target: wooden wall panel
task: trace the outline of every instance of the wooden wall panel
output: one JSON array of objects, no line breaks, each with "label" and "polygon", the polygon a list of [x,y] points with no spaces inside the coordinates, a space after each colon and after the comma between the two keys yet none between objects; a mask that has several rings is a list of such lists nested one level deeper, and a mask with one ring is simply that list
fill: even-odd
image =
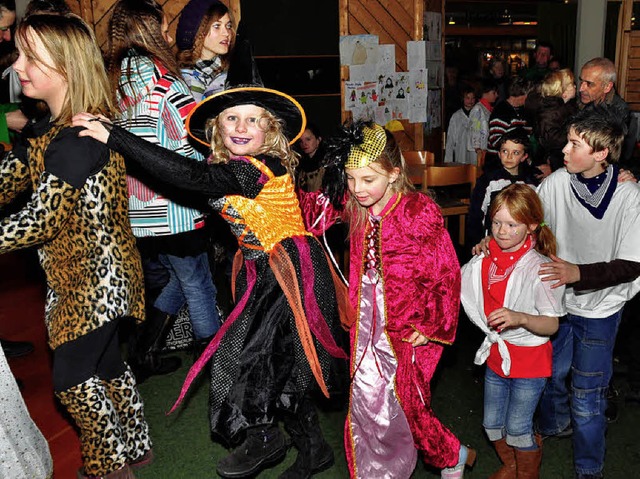
[{"label": "wooden wall panel", "polygon": [[[380,44],[395,44],[396,56],[396,71],[406,71],[406,42],[412,40],[423,40],[423,25],[424,0],[340,0],[340,35],[372,34],[378,35]],[[399,139],[404,149],[423,149],[423,124],[413,124],[403,121],[404,132],[399,135]],[[341,74],[341,81],[348,80],[348,67],[342,67]],[[343,111],[342,116],[345,121],[349,116],[349,112]]]}]

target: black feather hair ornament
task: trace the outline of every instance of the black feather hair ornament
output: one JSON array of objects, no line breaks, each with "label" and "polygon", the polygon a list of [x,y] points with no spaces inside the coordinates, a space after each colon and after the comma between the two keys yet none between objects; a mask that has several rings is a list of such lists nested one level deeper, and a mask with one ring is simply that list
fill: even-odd
[{"label": "black feather hair ornament", "polygon": [[381,128],[373,122],[369,121],[358,120],[347,122],[340,127],[337,133],[325,142],[325,152],[323,163],[325,169],[323,179],[323,190],[325,194],[330,200],[334,207],[341,209],[342,207],[347,186],[346,184],[345,167],[350,157],[355,150],[360,150],[368,141],[366,132],[370,132]]}]

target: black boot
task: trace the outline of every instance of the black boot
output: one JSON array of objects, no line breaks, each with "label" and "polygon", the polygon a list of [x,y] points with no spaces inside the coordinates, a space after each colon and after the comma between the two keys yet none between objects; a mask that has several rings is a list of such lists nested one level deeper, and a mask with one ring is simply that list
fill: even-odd
[{"label": "black boot", "polygon": [[334,465],[334,457],[333,450],[323,437],[320,427],[317,413],[315,407],[310,402],[306,401],[299,411],[298,415],[290,417],[285,423],[287,431],[291,436],[298,453],[296,460],[284,473],[280,475],[278,479],[308,479],[313,475],[329,468]]},{"label": "black boot", "polygon": [[24,356],[33,352],[34,348],[33,344],[29,342],[23,341],[13,341],[6,339],[0,338],[0,344],[6,357],[8,358],[19,357]]},{"label": "black boot", "polygon": [[162,343],[172,325],[175,318],[151,306],[147,314],[147,319],[137,329],[130,341],[128,362],[135,376],[137,384],[142,384],[149,376],[168,374],[178,369],[181,365],[181,359],[175,356],[162,357],[160,353]]},{"label": "black boot", "polygon": [[287,449],[285,437],[276,425],[265,425],[249,429],[245,441],[217,464],[217,473],[224,478],[239,478],[252,477],[266,467],[274,466],[285,458]]}]

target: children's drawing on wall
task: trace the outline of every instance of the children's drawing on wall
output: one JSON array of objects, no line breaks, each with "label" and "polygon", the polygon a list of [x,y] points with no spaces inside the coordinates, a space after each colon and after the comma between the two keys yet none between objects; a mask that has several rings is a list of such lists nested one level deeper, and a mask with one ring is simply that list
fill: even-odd
[{"label": "children's drawing on wall", "polygon": [[387,102],[386,106],[389,110],[392,120],[403,120],[409,118],[409,101],[405,99],[392,99]]},{"label": "children's drawing on wall", "polygon": [[375,122],[380,125],[384,125],[391,121],[391,111],[388,106],[380,106],[375,109]]},{"label": "children's drawing on wall", "polygon": [[435,62],[427,61],[428,77],[428,84],[429,88],[442,88],[443,84],[443,77],[442,64],[439,62]]},{"label": "children's drawing on wall", "polygon": [[366,35],[352,35],[340,37],[339,47],[340,55],[340,61],[342,65],[373,65],[377,64],[378,58],[378,49],[379,37],[376,35]]},{"label": "children's drawing on wall", "polygon": [[426,42],[426,61],[435,61],[442,62],[442,51],[441,44],[438,40],[438,42]]},{"label": "children's drawing on wall", "polygon": [[345,110],[353,111],[353,110],[370,106],[375,108],[377,105],[378,94],[376,90],[377,84],[376,82],[355,82],[349,81],[345,83]]},{"label": "children's drawing on wall", "polygon": [[427,120],[427,109],[428,97],[413,100],[413,96],[409,108],[409,119],[410,123],[425,123]]},{"label": "children's drawing on wall", "polygon": [[378,74],[382,75],[395,72],[396,67],[395,52],[395,45],[389,44],[378,45],[378,61],[377,68]]},{"label": "children's drawing on wall", "polygon": [[436,12],[424,11],[424,35],[426,40],[431,41],[440,42],[442,35],[442,26],[441,14]]},{"label": "children's drawing on wall", "polygon": [[412,98],[420,99],[426,99],[427,94],[428,76],[428,71],[426,68],[422,68],[409,71],[409,83],[411,90],[411,94]]},{"label": "children's drawing on wall", "polygon": [[427,128],[429,129],[436,128],[441,126],[441,90],[430,90],[427,101]]},{"label": "children's drawing on wall", "polygon": [[375,116],[377,107],[372,104],[365,104],[367,105],[362,105],[352,109],[352,115],[354,120],[375,121]]}]

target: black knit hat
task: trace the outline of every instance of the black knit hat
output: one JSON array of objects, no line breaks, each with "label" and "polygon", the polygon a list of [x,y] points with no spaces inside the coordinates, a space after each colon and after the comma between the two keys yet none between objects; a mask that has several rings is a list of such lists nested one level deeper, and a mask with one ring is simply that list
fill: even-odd
[{"label": "black knit hat", "polygon": [[189,50],[193,47],[196,35],[204,17],[211,7],[216,5],[220,5],[226,8],[226,6],[218,0],[191,0],[183,9],[180,16],[176,32],[176,45],[179,50]]},{"label": "black knit hat", "polygon": [[304,132],[306,124],[306,116],[303,108],[294,98],[282,92],[264,87],[252,54],[251,46],[243,31],[241,24],[238,28],[238,33],[230,62],[230,66],[225,87],[229,89],[217,93],[200,102],[191,112],[185,121],[188,134],[203,145],[210,146],[206,133],[206,126],[209,119],[217,117],[225,109],[241,105],[256,105],[270,112],[283,121],[283,132],[290,144],[294,143]]}]

